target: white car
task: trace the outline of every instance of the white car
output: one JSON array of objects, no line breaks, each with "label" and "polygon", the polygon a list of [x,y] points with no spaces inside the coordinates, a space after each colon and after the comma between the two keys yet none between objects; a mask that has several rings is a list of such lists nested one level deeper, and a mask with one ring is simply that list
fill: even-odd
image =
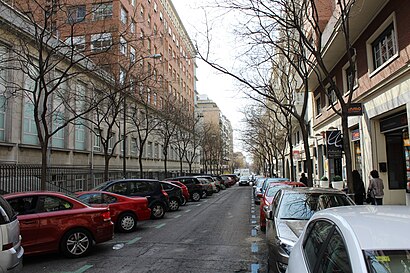
[{"label": "white car", "polygon": [[287,273],[305,273],[309,272],[320,273],[331,273],[335,272],[352,273],[399,273],[410,272],[410,238],[409,234],[410,222],[410,208],[406,206],[351,206],[345,207],[332,208],[317,212],[309,221],[290,255]]}]

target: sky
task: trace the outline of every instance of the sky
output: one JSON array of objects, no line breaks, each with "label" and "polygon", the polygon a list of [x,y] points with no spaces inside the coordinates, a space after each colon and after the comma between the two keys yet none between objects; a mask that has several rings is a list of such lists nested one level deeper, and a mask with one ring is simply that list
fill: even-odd
[{"label": "sky", "polygon": [[[235,53],[234,51],[235,37],[233,33],[232,19],[232,15],[224,13],[221,17],[221,11],[216,12],[212,9],[204,7],[207,3],[213,0],[171,0],[191,39],[194,44],[198,43],[199,49],[203,53],[207,51],[207,47],[204,41],[206,27],[205,10],[208,18],[208,24],[211,28],[210,57],[225,67],[230,68],[234,66]],[[197,59],[197,90],[199,94],[206,94],[210,99],[216,103],[222,112],[231,122],[234,132],[234,152],[241,150],[239,140],[239,130],[244,126],[240,123],[244,115],[240,112],[248,103],[241,91],[238,90],[237,85],[233,79],[216,71],[207,64]]]}]

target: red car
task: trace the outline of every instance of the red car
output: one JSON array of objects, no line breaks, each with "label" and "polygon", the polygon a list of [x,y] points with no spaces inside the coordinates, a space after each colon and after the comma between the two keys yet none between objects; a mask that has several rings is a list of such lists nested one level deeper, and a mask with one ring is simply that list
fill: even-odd
[{"label": "red car", "polygon": [[76,193],[77,197],[82,201],[94,207],[104,207],[108,206],[111,214],[111,218],[119,232],[131,232],[135,230],[137,226],[137,221],[149,220],[151,215],[151,210],[148,206],[148,201],[146,197],[132,197],[132,198],[110,192],[98,191],[88,191],[84,192],[80,192]]},{"label": "red car", "polygon": [[293,182],[287,181],[285,182],[271,182],[267,187],[267,188],[264,193],[260,198],[260,229],[263,231],[267,230],[266,229],[266,223],[265,212],[264,212],[272,202],[275,195],[279,190],[280,189],[284,187],[305,187],[305,184],[304,184],[300,182]]},{"label": "red car", "polygon": [[165,182],[169,182],[180,187],[181,187],[182,191],[182,192],[184,199],[183,203],[180,205],[185,205],[188,200],[189,200],[190,196],[187,186],[181,182],[177,181],[167,181]]},{"label": "red car", "polygon": [[94,243],[101,243],[113,239],[113,225],[108,208],[93,208],[72,197],[56,192],[23,192],[21,193],[7,194],[3,196],[18,214],[18,219],[20,223],[20,230],[22,238],[22,244],[25,250],[25,255],[44,253],[57,252],[61,251],[65,256],[72,257],[80,257],[86,255],[90,250]]}]

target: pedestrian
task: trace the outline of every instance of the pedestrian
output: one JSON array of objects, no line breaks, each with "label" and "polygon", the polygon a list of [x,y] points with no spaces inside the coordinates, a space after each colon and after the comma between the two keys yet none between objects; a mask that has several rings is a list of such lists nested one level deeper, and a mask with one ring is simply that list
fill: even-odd
[{"label": "pedestrian", "polygon": [[299,181],[305,185],[306,186],[308,181],[306,176],[304,172],[303,174],[302,172],[301,177]]},{"label": "pedestrian", "polygon": [[353,170],[352,175],[353,179],[354,197],[355,203],[358,205],[363,205],[363,203],[365,195],[365,190],[364,183],[361,177],[359,172],[357,170]]},{"label": "pedestrian", "polygon": [[383,180],[379,178],[379,174],[377,170],[372,170],[370,173],[370,180],[368,188],[369,191],[373,192],[374,198],[373,205],[381,205],[383,204],[384,190],[383,192],[384,188]]}]

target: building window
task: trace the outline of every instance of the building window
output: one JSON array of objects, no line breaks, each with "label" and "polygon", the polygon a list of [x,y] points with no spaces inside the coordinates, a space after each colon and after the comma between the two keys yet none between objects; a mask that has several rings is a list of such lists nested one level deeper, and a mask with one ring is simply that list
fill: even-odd
[{"label": "building window", "polygon": [[101,130],[97,129],[95,129],[94,140],[93,150],[97,152],[100,152],[101,150]]},{"label": "building window", "polygon": [[[357,88],[357,72],[356,65],[353,70],[351,66],[349,66],[343,70],[344,84],[344,89],[345,93],[347,93]],[[352,86],[349,85],[353,84],[352,85]]]},{"label": "building window", "polygon": [[130,46],[130,60],[132,64],[135,63],[136,59],[136,51],[134,47]]},{"label": "building window", "polygon": [[335,104],[337,102],[337,98],[334,90],[330,85],[327,89],[328,104],[329,106]]},{"label": "building window", "polygon": [[321,101],[320,95],[316,100],[316,115],[317,115],[321,114],[322,110]]},{"label": "building window", "polygon": [[150,104],[151,102],[151,92],[150,88],[147,88],[147,103]]},{"label": "building window", "polygon": [[161,10],[160,12],[160,19],[162,22],[163,18],[163,14]]},{"label": "building window", "polygon": [[150,54],[151,52],[151,40],[149,39],[147,39],[147,49]]},{"label": "building window", "polygon": [[73,6],[68,8],[68,23],[72,24],[75,23],[83,21],[85,19],[86,11],[86,7],[85,5],[81,5],[79,6]]},{"label": "building window", "polygon": [[153,102],[154,106],[157,106],[157,95],[155,92],[153,95]]},{"label": "building window", "polygon": [[91,35],[91,50],[94,52],[105,51],[109,50],[112,45],[112,37],[111,33],[102,33],[98,34],[95,34]]},{"label": "building window", "polygon": [[151,25],[151,16],[149,13],[147,17],[147,22],[150,27]]},{"label": "building window", "polygon": [[136,3],[136,0],[131,0],[132,7],[133,5],[135,8]]},{"label": "building window", "polygon": [[131,154],[136,155],[138,151],[138,142],[137,138],[133,137],[131,139]]},{"label": "building window", "polygon": [[85,50],[86,45],[85,36],[75,36],[73,37],[69,37],[64,41],[69,45],[75,50],[80,51],[80,52]]},{"label": "building window", "polygon": [[[36,145],[39,143],[38,138],[37,129],[34,117],[34,105],[33,94],[36,93],[35,87],[36,87],[34,80],[31,79],[31,77],[27,77],[24,82],[24,89],[32,91],[33,92],[26,92],[27,94],[24,99],[24,110],[23,119],[24,117],[23,124],[23,137],[22,142],[25,144],[29,144]],[[29,65],[29,73],[34,76],[38,74],[37,70],[33,67]]]},{"label": "building window", "polygon": [[93,20],[101,20],[108,19],[112,18],[113,12],[112,8],[112,3],[100,3],[102,4],[97,4],[93,5]]},{"label": "building window", "polygon": [[147,156],[148,158],[152,158],[152,154],[153,144],[152,142],[148,142],[147,147]]},{"label": "building window", "polygon": [[120,53],[124,55],[128,54],[127,53],[127,42],[124,37],[121,36],[120,39]]},{"label": "building window", "polygon": [[128,18],[128,14],[124,7],[121,7],[121,22],[125,25],[127,24]]},{"label": "building window", "polygon": [[397,41],[395,35],[394,23],[391,23],[376,39],[371,45],[372,47],[374,70],[378,68],[395,56],[398,52],[397,45]]},{"label": "building window", "polygon": [[109,153],[112,152],[114,145],[116,141],[115,137],[115,133],[111,133],[108,140],[108,151]]},{"label": "building window", "polygon": [[[52,130],[57,132],[52,136],[52,147],[64,148],[64,144],[65,134],[64,128],[60,129],[57,128],[64,127],[65,117],[65,107],[64,103],[67,90],[67,82],[65,78],[62,83],[61,83],[56,91],[53,95],[53,105],[52,126]],[[57,79],[62,78],[61,73],[57,71]]]},{"label": "building window", "polygon": [[[5,139],[5,125],[6,107],[6,97],[2,94],[0,92],[0,141],[4,141]],[[1,85],[0,88],[1,89],[2,89]]]}]

